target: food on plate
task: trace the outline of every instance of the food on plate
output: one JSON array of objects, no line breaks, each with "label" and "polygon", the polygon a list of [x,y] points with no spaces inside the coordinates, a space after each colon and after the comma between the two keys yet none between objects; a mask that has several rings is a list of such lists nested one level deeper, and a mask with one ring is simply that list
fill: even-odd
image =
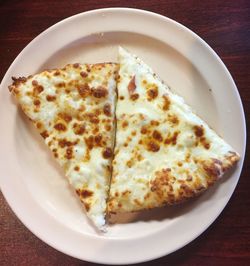
[{"label": "food on plate", "polygon": [[206,190],[240,159],[239,155],[199,117],[192,110],[181,97],[172,92],[142,60],[120,47],[119,52],[119,64],[113,63],[87,64],[68,64],[64,68],[44,71],[38,74],[27,77],[13,78],[13,83],[9,88],[24,112],[33,123],[58,162],[63,169],[70,183],[85,207],[88,216],[99,229],[104,229],[106,212],[113,213],[136,211],[178,203],[195,196]]},{"label": "food on plate", "polygon": [[114,108],[116,97],[116,77],[118,69],[118,65],[113,63],[103,63],[99,64],[68,64],[64,68],[45,71],[29,77],[13,78],[13,83],[9,88],[11,92],[15,97],[26,115],[33,123],[58,162],[63,169],[70,183],[85,207],[88,216],[98,228],[103,228],[105,223],[106,201],[108,193],[111,174],[111,162],[113,153],[114,137]]},{"label": "food on plate", "polygon": [[119,48],[119,79],[117,87],[118,95],[116,107],[116,117],[117,121],[116,140],[113,163],[113,168],[108,205],[108,212],[113,213],[135,211],[157,207],[165,205],[178,203],[199,194],[204,191],[218,180],[226,170],[232,167],[239,159],[239,155],[200,118],[191,109],[180,96],[173,93],[154,73],[152,69],[136,56],[131,54],[123,48]]}]

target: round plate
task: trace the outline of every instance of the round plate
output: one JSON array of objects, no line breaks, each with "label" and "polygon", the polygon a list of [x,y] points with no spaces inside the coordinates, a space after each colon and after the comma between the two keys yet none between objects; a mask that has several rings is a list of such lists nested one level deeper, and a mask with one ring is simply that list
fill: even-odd
[{"label": "round plate", "polygon": [[[239,178],[244,157],[246,136],[244,112],[236,86],[225,66],[215,53],[205,42],[192,32],[178,23],[165,17],[146,11],[123,8],[109,8],[82,13],[64,20],[51,27],[36,38],[22,51],[12,64],[1,83],[0,98],[1,149],[0,154],[1,165],[0,170],[2,192],[11,207],[21,221],[38,237],[53,247],[69,255],[84,260],[109,264],[127,264],[150,260],[170,253],[182,247],[197,237],[213,222],[223,209],[232,195]],[[67,63],[82,62],[92,63],[110,61],[116,61],[119,44],[140,57],[154,69],[174,91],[183,96],[199,115],[239,152],[242,158],[236,167],[207,192],[200,197],[182,205],[157,209],[145,212],[112,217],[114,224],[110,225],[106,234],[98,233],[88,221],[81,206],[64,177],[63,173],[54,161],[40,137],[16,105],[8,91],[12,76],[25,76],[39,72],[47,68],[63,67]]]}]

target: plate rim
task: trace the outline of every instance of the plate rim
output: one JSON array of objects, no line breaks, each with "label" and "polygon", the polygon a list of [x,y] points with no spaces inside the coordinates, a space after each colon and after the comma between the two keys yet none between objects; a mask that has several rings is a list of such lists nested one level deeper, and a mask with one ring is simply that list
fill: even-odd
[{"label": "plate rim", "polygon": [[174,24],[183,31],[188,32],[191,36],[203,44],[216,59],[222,68],[230,82],[234,86],[234,90],[240,104],[241,109],[240,111],[243,119],[244,131],[243,133],[244,137],[243,141],[244,145],[244,152],[242,156],[241,164],[239,166],[239,175],[233,189],[228,198],[223,208],[218,211],[212,220],[195,235],[189,239],[180,246],[177,247],[169,252],[149,256],[144,259],[143,258],[135,260],[131,259],[125,262],[119,261],[115,261],[109,260],[106,256],[105,260],[94,257],[92,259],[76,256],[69,252],[69,251],[55,245],[54,241],[48,241],[48,239],[42,236],[41,237],[41,232],[36,232],[30,228],[29,224],[25,223],[22,218],[19,212],[15,210],[12,206],[11,201],[8,197],[4,190],[2,190],[3,195],[8,204],[14,212],[18,218],[33,234],[39,238],[44,242],[56,249],[70,256],[83,260],[100,263],[109,264],[128,264],[142,262],[152,260],[171,253],[183,247],[194,240],[208,228],[218,217],[226,206],[232,195],[238,183],[241,174],[245,156],[246,146],[246,123],[244,109],[239,92],[235,83],[229,71],[223,62],[214,50],[200,37],[194,32],[188,28],[176,21],[172,19],[156,13],[149,11],[141,9],[118,7],[107,8],[95,9],[77,14],[66,18],[56,23],[48,28],[42,32],[30,42],[26,45],[24,49],[20,52],[11,64],[4,76],[2,80],[0,85],[0,89],[2,88],[2,84],[4,84],[12,68],[16,63],[21,56],[36,42],[38,42],[42,38],[48,33],[52,31],[62,24],[67,23],[82,16],[91,15],[100,13],[104,12],[131,12],[140,13],[147,16],[153,16],[162,20],[166,22]]}]

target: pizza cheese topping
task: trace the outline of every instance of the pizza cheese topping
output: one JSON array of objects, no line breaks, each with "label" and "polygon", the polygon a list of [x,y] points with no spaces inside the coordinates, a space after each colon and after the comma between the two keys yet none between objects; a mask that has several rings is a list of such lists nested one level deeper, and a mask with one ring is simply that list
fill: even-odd
[{"label": "pizza cheese topping", "polygon": [[[36,127],[56,159],[62,167],[71,184],[85,207],[88,215],[97,227],[101,229],[105,222],[106,209],[109,213],[132,211],[157,207],[167,204],[174,204],[199,194],[210,186],[227,170],[239,160],[239,155],[185,104],[183,99],[172,92],[153,72],[145,63],[135,56],[120,48],[119,53],[119,65],[112,63],[90,64],[70,64],[61,69],[47,70],[39,74],[27,77],[13,78],[13,83],[9,88],[20,104],[24,112]],[[110,194],[107,204],[108,190]]]},{"label": "pizza cheese topping", "polygon": [[26,114],[33,122],[53,154],[65,171],[70,183],[72,184],[84,205],[89,216],[98,227],[104,226],[105,221],[104,219],[106,207],[106,201],[111,171],[111,160],[113,152],[114,134],[114,107],[117,69],[117,65],[112,63],[91,65],[83,65],[78,64],[68,65],[62,69],[48,70],[36,75],[25,78],[13,79],[13,83],[10,87],[11,92],[14,94]]},{"label": "pizza cheese topping", "polygon": [[161,206],[165,204],[172,204],[180,202],[196,195],[207,189],[211,185],[224,173],[225,169],[232,166],[239,158],[238,154],[232,152],[232,148],[224,141],[184,103],[183,99],[170,91],[145,63],[135,56],[120,48],[119,53],[120,72],[117,90],[119,95],[116,108],[117,129],[116,136],[116,145],[114,154],[113,171],[108,208],[108,212],[118,212],[133,211]]}]

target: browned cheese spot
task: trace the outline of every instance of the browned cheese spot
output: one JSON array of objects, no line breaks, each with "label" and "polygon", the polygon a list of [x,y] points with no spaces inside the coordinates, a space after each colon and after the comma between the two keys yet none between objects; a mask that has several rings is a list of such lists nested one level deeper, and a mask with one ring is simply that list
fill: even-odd
[{"label": "browned cheese spot", "polygon": [[83,71],[81,72],[80,73],[81,77],[86,78],[88,75],[88,73],[84,71]]},{"label": "browned cheese spot", "polygon": [[98,118],[95,114],[91,113],[90,112],[87,116],[89,117],[90,122],[94,124],[98,124],[99,123],[99,119]]},{"label": "browned cheese spot", "polygon": [[168,145],[168,144],[175,145],[176,145],[178,136],[179,135],[179,131],[175,131],[173,135],[165,139],[164,143]]},{"label": "browned cheese spot", "polygon": [[73,66],[75,68],[79,68],[80,64],[78,63],[74,63]]},{"label": "browned cheese spot", "polygon": [[108,124],[104,124],[106,125],[104,126],[106,131],[111,131],[112,127],[112,126]]},{"label": "browned cheese spot", "polygon": [[168,190],[171,190],[171,184],[172,179],[171,170],[170,168],[165,168],[167,169],[162,169],[161,171],[157,171],[155,174],[156,178],[151,181],[150,180],[151,187],[151,191],[157,193],[159,197],[163,198],[163,191],[165,191],[164,187],[168,187]]},{"label": "browned cheese spot", "polygon": [[58,131],[66,131],[67,129],[65,125],[61,123],[56,123],[58,124],[55,124],[54,128]]},{"label": "browned cheese spot", "polygon": [[67,145],[67,147],[76,145],[79,141],[80,140],[77,140],[73,142],[69,141],[66,139],[62,139],[58,140],[58,145],[62,148],[66,147]]},{"label": "browned cheese spot", "polygon": [[108,95],[108,91],[105,87],[101,86],[96,87],[98,88],[92,89],[92,93],[95,98],[102,98],[107,96]]},{"label": "browned cheese spot", "polygon": [[148,131],[146,126],[142,126],[141,131],[140,130],[141,134],[146,134]]},{"label": "browned cheese spot", "polygon": [[205,149],[209,149],[210,148],[210,144],[206,139],[204,135],[205,135],[204,128],[202,125],[200,126],[195,125],[193,129],[194,129],[194,132],[196,136],[198,139],[197,146],[199,141],[203,146]]},{"label": "browned cheese spot", "polygon": [[33,101],[33,103],[35,106],[39,106],[41,104],[40,100],[36,99]]},{"label": "browned cheese spot", "polygon": [[100,146],[102,141],[102,136],[103,135],[99,134],[98,135],[94,137],[95,144],[98,146]]},{"label": "browned cheese spot", "polygon": [[48,95],[46,97],[47,101],[52,102],[50,101],[55,101],[56,100],[56,96]]},{"label": "browned cheese spot", "polygon": [[69,160],[73,158],[73,148],[71,147],[69,147],[66,149],[65,158]]},{"label": "browned cheese spot", "polygon": [[135,78],[135,76],[133,76],[129,83],[127,88],[128,88],[129,95],[132,95],[136,89]]},{"label": "browned cheese spot", "polygon": [[83,203],[85,208],[88,213],[90,209],[90,204],[85,202]]},{"label": "browned cheese spot", "polygon": [[85,189],[77,189],[76,191],[77,195],[83,198],[84,199],[91,197],[93,194],[93,192],[89,190]]},{"label": "browned cheese spot", "polygon": [[159,126],[160,123],[159,122],[155,120],[151,120],[150,123],[152,126]]},{"label": "browned cheese spot", "polygon": [[77,173],[80,169],[80,168],[77,164],[74,168],[74,169]]},{"label": "browned cheese spot", "polygon": [[89,138],[84,138],[86,144],[89,150],[93,149],[94,145],[94,137],[92,136],[87,137]]},{"label": "browned cheese spot", "polygon": [[163,110],[165,111],[169,110],[171,102],[170,101],[169,97],[167,95],[163,95]]},{"label": "browned cheese spot", "polygon": [[33,80],[32,83],[33,86],[37,86],[38,84],[37,80]]},{"label": "browned cheese spot", "polygon": [[87,85],[89,84],[84,83],[86,84],[80,85],[77,87],[78,92],[80,95],[80,96],[84,98],[90,95],[91,95],[91,90],[89,86]]},{"label": "browned cheese spot", "polygon": [[155,142],[153,141],[149,141],[147,145],[147,147],[148,151],[157,152],[160,150],[160,146]]},{"label": "browned cheese spot", "polygon": [[202,137],[204,134],[204,130],[203,126],[196,126],[198,125],[194,126],[194,132],[197,137]]},{"label": "browned cheese spot", "polygon": [[39,85],[37,87],[36,85],[33,89],[33,95],[36,96],[41,93],[44,89],[43,86]]},{"label": "browned cheese spot", "polygon": [[124,96],[120,96],[119,98],[120,100],[124,100]]},{"label": "browned cheese spot", "polygon": [[163,141],[162,135],[161,135],[159,131],[155,130],[153,131],[153,135],[152,135],[154,139],[160,142]]},{"label": "browned cheese spot", "polygon": [[42,128],[43,124],[41,122],[37,122],[36,125],[37,128],[40,129]]},{"label": "browned cheese spot", "polygon": [[40,134],[45,140],[48,136],[49,138],[49,135],[47,131],[46,130],[41,133]]},{"label": "browned cheese spot", "polygon": [[26,77],[22,77],[16,78],[17,77],[12,77],[14,87],[15,86],[16,86],[20,84],[21,83],[23,83],[27,81],[27,78]]},{"label": "browned cheese spot", "polygon": [[133,131],[131,132],[132,136],[136,136],[136,131]]},{"label": "browned cheese spot", "polygon": [[131,93],[130,98],[132,101],[136,101],[139,97],[139,94],[135,93],[136,94],[132,94]]},{"label": "browned cheese spot", "polygon": [[177,116],[175,115],[168,115],[168,121],[174,125],[178,125],[179,124],[179,120]]},{"label": "browned cheese spot", "polygon": [[128,125],[128,120],[127,122],[126,120],[122,122],[122,128],[124,128],[125,129]]},{"label": "browned cheese spot", "polygon": [[111,105],[108,103],[106,103],[103,108],[103,111],[106,116],[111,116]]},{"label": "browned cheese spot", "polygon": [[58,116],[66,122],[69,123],[72,119],[71,115],[70,115],[66,113],[58,113]]},{"label": "browned cheese spot", "polygon": [[108,159],[112,157],[113,153],[111,148],[108,147],[104,149],[102,153],[102,154],[105,159]]},{"label": "browned cheese spot", "polygon": [[149,89],[147,91],[147,99],[150,101],[154,100],[158,95],[158,89],[156,85],[154,85]]},{"label": "browned cheese spot", "polygon": [[59,76],[60,75],[60,71],[58,70],[56,70],[53,75],[55,76]]},{"label": "browned cheese spot", "polygon": [[86,129],[84,124],[80,124],[74,123],[73,128],[74,133],[77,135],[83,135],[84,131],[85,133],[85,129]]},{"label": "browned cheese spot", "polygon": [[65,82],[60,82],[55,85],[55,86],[59,88],[65,87]]}]

